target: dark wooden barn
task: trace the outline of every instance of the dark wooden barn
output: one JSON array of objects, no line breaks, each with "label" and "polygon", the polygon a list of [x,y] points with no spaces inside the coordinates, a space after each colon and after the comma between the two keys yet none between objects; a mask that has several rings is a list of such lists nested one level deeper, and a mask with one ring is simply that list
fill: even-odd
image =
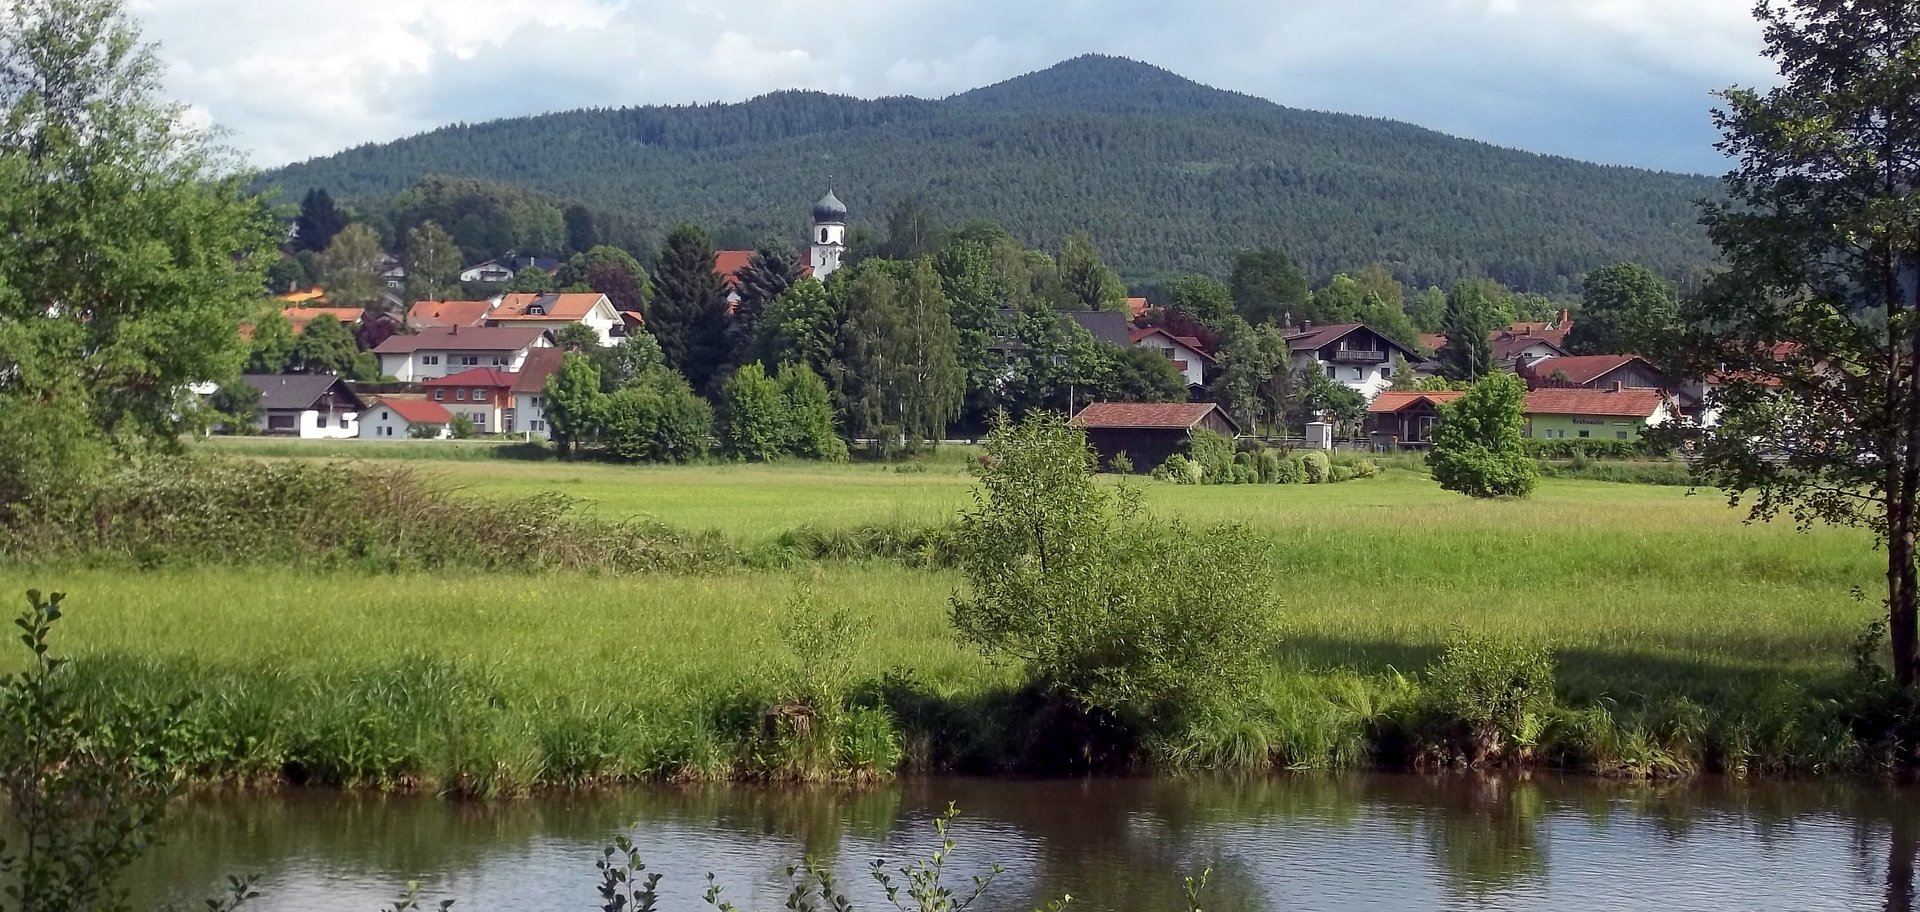
[{"label": "dark wooden barn", "polygon": [[1115,456],[1125,452],[1137,472],[1149,472],[1180,451],[1196,429],[1204,428],[1230,437],[1239,435],[1238,426],[1215,403],[1097,403],[1087,407],[1072,419],[1072,423],[1086,430],[1089,444],[1097,454],[1102,468],[1110,467]]}]

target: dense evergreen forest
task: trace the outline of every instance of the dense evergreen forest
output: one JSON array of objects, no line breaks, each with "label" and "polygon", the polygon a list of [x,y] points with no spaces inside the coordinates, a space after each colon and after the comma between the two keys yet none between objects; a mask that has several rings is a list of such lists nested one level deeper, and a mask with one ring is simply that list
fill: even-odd
[{"label": "dense evergreen forest", "polygon": [[1707,178],[1604,166],[1498,148],[1391,121],[1285,108],[1250,96],[1208,88],[1156,67],[1094,55],[943,100],[850,98],[811,92],[779,92],[739,104],[585,110],[450,127],[396,142],[364,146],[264,175],[291,200],[319,186],[371,213],[390,215],[402,194],[427,174],[482,178],[586,203],[651,246],[681,221],[701,224],[732,245],[804,236],[810,204],[833,175],[857,222],[882,233],[885,215],[904,199],[917,198],[947,223],[991,219],[1030,245],[1049,246],[1077,230],[1090,234],[1123,279],[1158,284],[1184,272],[1226,276],[1236,251],[1260,247],[1283,249],[1316,281],[1369,262],[1383,264],[1416,288],[1485,275],[1520,291],[1559,295],[1577,290],[1581,276],[1600,266],[1633,259],[1675,279],[1712,259],[1693,201],[1716,192]]}]

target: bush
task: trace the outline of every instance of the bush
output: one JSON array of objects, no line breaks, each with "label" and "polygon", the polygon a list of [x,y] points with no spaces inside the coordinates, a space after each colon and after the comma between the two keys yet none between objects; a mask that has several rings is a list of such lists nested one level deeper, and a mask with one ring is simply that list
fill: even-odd
[{"label": "bush", "polygon": [[838,434],[830,394],[824,381],[805,363],[789,363],[781,367],[779,373],[780,390],[790,424],[789,452],[797,456],[832,462],[846,462],[849,457],[849,446]]},{"label": "bush", "polygon": [[1314,451],[1304,454],[1301,459],[1301,466],[1305,483],[1312,484],[1321,484],[1330,482],[1331,470],[1331,463],[1329,457],[1323,452]]},{"label": "bush", "polygon": [[766,374],[758,362],[742,366],[722,383],[716,433],[722,451],[733,458],[761,462],[770,461],[786,454],[793,448],[795,431],[779,385]]},{"label": "bush", "polygon": [[656,371],[646,375],[635,384],[606,397],[600,409],[600,436],[609,454],[622,460],[645,462],[688,462],[706,454],[713,421],[713,410],[676,372]]},{"label": "bush", "polygon": [[1491,759],[1525,760],[1538,742],[1555,703],[1553,658],[1546,647],[1459,631],[1450,638],[1441,657],[1426,673],[1435,710],[1449,723],[1455,726],[1467,761],[1475,764]]},{"label": "bush", "polygon": [[1272,482],[1276,484],[1305,484],[1308,480],[1304,454],[1292,454],[1280,459],[1275,472]]},{"label": "bush", "polygon": [[1523,445],[1527,454],[1540,459],[1573,459],[1577,457],[1591,459],[1626,459],[1645,458],[1653,453],[1651,446],[1645,440],[1618,440],[1563,438],[1547,439],[1523,438]]},{"label": "bush", "polygon": [[1096,484],[1082,432],[1049,415],[994,429],[972,508],[963,514],[955,542],[968,589],[953,598],[952,621],[961,638],[991,656],[1019,662],[1029,682],[1085,711],[1105,712],[1137,729],[1163,726],[1193,708],[1240,692],[1260,672],[1272,635],[1257,538],[1231,526],[1199,533],[1142,514],[1137,490]]},{"label": "bush", "polygon": [[1285,460],[1279,452],[1269,449],[1264,449],[1257,455],[1258,482],[1266,484],[1282,483],[1283,470],[1282,466]]},{"label": "bush", "polygon": [[1203,428],[1192,431],[1187,446],[1189,459],[1199,467],[1201,484],[1222,484],[1229,483],[1235,456],[1234,439]]},{"label": "bush", "polygon": [[452,416],[449,426],[452,437],[456,439],[470,439],[476,436],[477,430],[475,424],[467,415],[457,413]]},{"label": "bush", "polygon": [[1327,482],[1333,484],[1349,482],[1356,478],[1355,472],[1351,467],[1344,465],[1334,465],[1330,468]]},{"label": "bush", "polygon": [[1479,498],[1522,497],[1530,493],[1538,477],[1538,466],[1527,451],[1523,434],[1526,387],[1516,375],[1502,372],[1488,375],[1471,385],[1462,397],[1441,407],[1439,420],[1426,461],[1440,487]]},{"label": "bush", "polygon": [[1200,465],[1179,454],[1171,455],[1160,467],[1154,470],[1153,477],[1159,480],[1167,481],[1176,484],[1193,485],[1202,484],[1202,474]]},{"label": "bush", "polygon": [[1258,477],[1256,472],[1251,466],[1243,465],[1236,463],[1232,468],[1228,483],[1235,485],[1249,485],[1258,483]]},{"label": "bush", "polygon": [[1135,467],[1129,455],[1124,451],[1118,451],[1110,461],[1110,469],[1113,474],[1128,475],[1135,474]]}]

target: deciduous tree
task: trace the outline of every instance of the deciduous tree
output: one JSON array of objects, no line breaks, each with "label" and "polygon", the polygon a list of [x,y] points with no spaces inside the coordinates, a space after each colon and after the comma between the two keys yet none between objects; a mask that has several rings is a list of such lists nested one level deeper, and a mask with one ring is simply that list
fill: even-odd
[{"label": "deciduous tree", "polygon": [[382,252],[378,235],[367,224],[356,222],[341,230],[317,260],[318,278],[332,306],[385,311],[385,288],[381,275]]},{"label": "deciduous tree", "polygon": [[1121,310],[1125,308],[1126,290],[1116,274],[1103,262],[1090,237],[1082,232],[1075,232],[1064,240],[1056,268],[1058,305],[1062,309],[1107,310]]},{"label": "deciduous tree", "polygon": [[405,299],[410,304],[425,301],[450,300],[460,293],[459,277],[462,270],[462,255],[451,235],[434,222],[427,221],[408,232],[404,260],[406,272]]},{"label": "deciduous tree", "polygon": [[1270,249],[1245,251],[1235,258],[1230,284],[1234,304],[1240,315],[1252,323],[1280,323],[1290,315],[1304,316],[1310,293],[1309,285],[1291,258],[1281,251]]},{"label": "deciduous tree", "polygon": [[1581,312],[1565,339],[1569,354],[1640,354],[1657,360],[1670,349],[1679,331],[1678,307],[1672,286],[1649,269],[1634,263],[1623,263],[1593,271],[1584,282]]},{"label": "deciduous tree", "polygon": [[1916,525],[1920,523],[1920,275],[1920,57],[1920,5],[1902,0],[1845,3],[1822,0],[1768,0],[1756,9],[1781,78],[1772,90],[1729,89],[1714,117],[1733,167],[1724,180],[1728,202],[1707,206],[1706,223],[1727,267],[1685,311],[1686,331],[1677,364],[1693,375],[1720,379],[1706,406],[1722,417],[1692,448],[1696,472],[1759,520],[1788,515],[1802,526],[1821,521],[1871,529],[1884,547],[1893,679],[1910,688],[1917,677]]},{"label": "deciduous tree", "polygon": [[1440,487],[1478,498],[1523,497],[1533,490],[1539,468],[1524,446],[1526,385],[1516,375],[1502,371],[1486,375],[1471,385],[1462,397],[1441,407],[1439,424],[1434,431],[1427,462]]},{"label": "deciduous tree", "polygon": [[605,397],[601,390],[600,376],[589,357],[583,354],[571,353],[564,356],[561,366],[549,377],[543,392],[543,414],[550,428],[553,441],[562,459],[573,456],[582,442],[590,437],[599,423]]}]

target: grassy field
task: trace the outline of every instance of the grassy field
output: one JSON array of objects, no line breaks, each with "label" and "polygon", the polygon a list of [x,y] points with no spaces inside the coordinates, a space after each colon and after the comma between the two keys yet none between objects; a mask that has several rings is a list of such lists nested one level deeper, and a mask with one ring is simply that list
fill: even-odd
[{"label": "grassy field", "polygon": [[[793,661],[779,633],[788,598],[804,585],[823,603],[850,607],[866,634],[855,661],[864,680],[906,671],[922,696],[963,708],[992,701],[1015,677],[954,643],[945,620],[957,576],[869,562],[707,576],[611,578],[584,575],[307,573],[274,568],[129,570],[0,566],[0,589],[63,589],[72,605],[59,642],[105,692],[156,697],[199,692],[210,776],[269,779],[294,766],[327,781],[445,781],[482,774],[520,783],[671,775],[725,767],[758,708],[778,698]],[[1416,472],[1391,471],[1379,478],[1335,486],[1182,487],[1142,481],[1149,509],[1195,523],[1242,522],[1267,542],[1274,610],[1284,631],[1256,714],[1229,724],[1209,751],[1263,751],[1302,765],[1360,762],[1368,725],[1457,626],[1552,644],[1566,702],[1612,709],[1625,725],[1648,725],[1683,697],[1727,738],[1746,738],[1758,753],[1818,753],[1834,731],[1790,717],[1848,668],[1850,645],[1877,610],[1849,593],[1877,583],[1877,556],[1859,532],[1746,524],[1718,495],[1670,488],[1549,480],[1526,502],[1478,502],[1446,493]],[[906,473],[879,466],[716,466],[639,468],[476,459],[418,460],[416,469],[479,497],[511,497],[555,488],[584,499],[605,516],[650,516],[684,528],[717,530],[750,546],[793,528],[941,522],[967,501],[970,482],[958,455]]]}]

